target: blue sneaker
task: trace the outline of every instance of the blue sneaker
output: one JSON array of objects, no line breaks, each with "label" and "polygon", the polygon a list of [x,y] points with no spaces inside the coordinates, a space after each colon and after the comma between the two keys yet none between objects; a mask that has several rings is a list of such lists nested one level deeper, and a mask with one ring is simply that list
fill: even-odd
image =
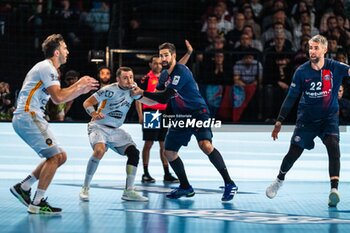
[{"label": "blue sneaker", "polygon": [[222,198],[221,197],[222,202],[226,202],[232,200],[234,196],[237,192],[238,191],[238,187],[233,183],[228,183],[230,184],[225,184],[225,188]]},{"label": "blue sneaker", "polygon": [[181,187],[176,188],[166,195],[167,198],[173,199],[177,199],[183,196],[187,197],[191,197],[195,195],[195,193],[191,185],[190,187],[186,189],[180,188]]}]

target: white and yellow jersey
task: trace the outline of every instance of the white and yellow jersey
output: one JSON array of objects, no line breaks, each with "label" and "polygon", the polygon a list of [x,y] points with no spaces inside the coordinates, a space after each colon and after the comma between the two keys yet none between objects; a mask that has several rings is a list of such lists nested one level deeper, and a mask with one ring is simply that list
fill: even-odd
[{"label": "white and yellow jersey", "polygon": [[102,88],[93,95],[98,102],[98,112],[102,112],[104,114],[105,118],[91,122],[92,123],[118,128],[123,124],[127,114],[133,102],[135,97],[131,96],[130,90],[125,90],[120,88],[117,83],[113,83]]},{"label": "white and yellow jersey", "polygon": [[53,85],[60,85],[58,74],[56,69],[51,62],[51,61],[47,59],[38,63],[28,72],[24,81],[20,92],[18,96],[17,107],[14,114],[19,114],[25,112],[34,112],[40,116],[44,116],[45,107],[50,97],[50,96],[46,89]]}]

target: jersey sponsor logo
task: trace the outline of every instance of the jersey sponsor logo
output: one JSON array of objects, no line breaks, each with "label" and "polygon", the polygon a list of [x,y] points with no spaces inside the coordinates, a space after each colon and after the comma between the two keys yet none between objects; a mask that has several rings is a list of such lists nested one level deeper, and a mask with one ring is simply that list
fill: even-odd
[{"label": "jersey sponsor logo", "polygon": [[51,81],[58,81],[58,77],[56,77],[52,72],[50,75]]},{"label": "jersey sponsor logo", "polygon": [[48,92],[46,88],[42,88],[42,92],[44,92],[47,96],[48,94]]},{"label": "jersey sponsor logo", "polygon": [[116,111],[109,112],[107,115],[114,118],[121,119],[123,116],[123,112],[119,111],[116,110]]},{"label": "jersey sponsor logo", "polygon": [[295,142],[300,142],[301,141],[301,137],[299,136],[295,136],[294,139]]},{"label": "jersey sponsor logo", "polygon": [[113,91],[105,90],[100,90],[98,91],[97,92],[98,96],[103,96],[103,95],[108,98],[111,98],[114,94],[114,92]]},{"label": "jersey sponsor logo", "polygon": [[53,142],[52,143],[52,139],[48,138],[46,140],[46,144],[49,146],[51,146]]},{"label": "jersey sponsor logo", "polygon": [[296,87],[296,85],[293,81],[290,86],[292,87]]},{"label": "jersey sponsor logo", "polygon": [[173,85],[177,85],[178,84],[180,80],[180,76],[175,75],[173,78],[172,83]]}]

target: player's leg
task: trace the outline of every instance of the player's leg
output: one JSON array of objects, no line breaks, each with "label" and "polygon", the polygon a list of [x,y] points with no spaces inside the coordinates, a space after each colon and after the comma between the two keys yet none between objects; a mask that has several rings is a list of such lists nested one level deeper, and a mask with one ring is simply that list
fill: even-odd
[{"label": "player's leg", "polygon": [[67,158],[66,153],[62,152],[51,157],[46,160],[41,168],[39,179],[38,186],[33,199],[31,203],[28,207],[28,213],[39,214],[41,213],[46,214],[57,214],[63,211],[59,208],[53,207],[46,201],[45,197],[45,193],[53,178],[56,172],[57,168],[64,164]]},{"label": "player's leg", "polygon": [[82,201],[89,201],[89,194],[90,184],[97,169],[100,161],[103,157],[107,149],[105,143],[100,142],[93,145],[93,153],[91,157],[89,159],[86,169],[83,187],[82,188],[79,194],[79,196]]},{"label": "player's leg", "polygon": [[[13,127],[17,134],[33,149],[37,152],[40,157],[46,158],[46,160],[38,165],[31,175],[27,177],[23,183],[23,188],[28,189],[29,187],[29,190],[25,192],[21,187],[22,185],[16,185],[9,190],[24,204],[29,206],[28,208],[28,212],[36,214],[40,213],[49,214],[61,213],[61,209],[50,206],[44,198],[45,193],[58,167],[62,165],[66,160],[66,153],[59,147],[56,139],[50,129],[48,122],[41,117],[36,115],[35,113],[31,114],[24,113],[24,114],[17,115],[12,119]],[[36,190],[33,201],[30,199],[30,187],[37,179],[39,179],[38,189]],[[25,196],[22,194],[28,194]]]},{"label": "player's leg", "polygon": [[137,167],[139,162],[139,150],[135,147],[134,143],[130,145],[129,144],[125,150],[125,153],[128,158],[126,165],[126,176],[127,174],[126,181],[126,185],[122,197],[123,200],[132,201],[148,201],[148,198],[140,195],[135,191],[134,184],[137,171]]},{"label": "player's leg", "polygon": [[[142,176],[142,183],[154,183],[155,181],[155,180],[149,173],[148,168],[150,157],[150,151],[152,147],[153,143],[154,142],[150,140],[146,140],[144,143],[143,149],[142,152],[142,157],[144,174]],[[144,134],[145,136],[145,133]]]},{"label": "player's leg", "polygon": [[[232,180],[229,174],[225,163],[222,156],[218,150],[213,146],[210,140],[211,139],[210,135],[212,135],[210,131],[209,133],[209,128],[207,133],[206,133],[202,131],[202,136],[196,135],[198,139],[202,139],[197,142],[199,143],[198,144],[201,149],[208,157],[210,161],[221,175],[223,179],[225,184],[225,188],[224,193],[222,197],[222,201],[228,201],[232,200],[238,189],[238,188]],[[207,135],[208,136],[203,136],[203,135]],[[209,138],[207,139],[203,139],[204,138]]]},{"label": "player's leg", "polygon": [[328,205],[331,207],[336,207],[340,200],[338,189],[339,178],[340,168],[340,157],[339,140],[337,136],[329,135],[328,134],[323,141],[327,149],[329,162],[329,174],[330,178],[331,190],[329,196],[329,200]]},{"label": "player's leg", "polygon": [[165,150],[164,141],[159,141],[159,144],[160,150],[159,150],[161,162],[162,162],[164,172],[164,176],[163,181],[166,183],[179,183],[179,180],[170,173],[169,168],[169,164],[167,159],[165,155]]},{"label": "player's leg", "polygon": [[283,159],[280,168],[279,173],[276,179],[271,185],[267,187],[266,192],[266,196],[272,199],[276,196],[278,191],[282,185],[285,178],[286,173],[290,170],[295,162],[301,155],[304,149],[297,145],[293,144],[291,144],[288,152]]}]

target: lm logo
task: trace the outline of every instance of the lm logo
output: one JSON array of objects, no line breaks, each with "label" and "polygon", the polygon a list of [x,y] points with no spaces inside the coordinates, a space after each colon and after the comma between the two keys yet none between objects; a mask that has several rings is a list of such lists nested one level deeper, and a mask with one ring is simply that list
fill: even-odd
[{"label": "lm logo", "polygon": [[155,111],[148,112],[144,112],[143,118],[143,128],[146,129],[160,129],[161,127],[161,114],[158,109],[155,113]]}]

